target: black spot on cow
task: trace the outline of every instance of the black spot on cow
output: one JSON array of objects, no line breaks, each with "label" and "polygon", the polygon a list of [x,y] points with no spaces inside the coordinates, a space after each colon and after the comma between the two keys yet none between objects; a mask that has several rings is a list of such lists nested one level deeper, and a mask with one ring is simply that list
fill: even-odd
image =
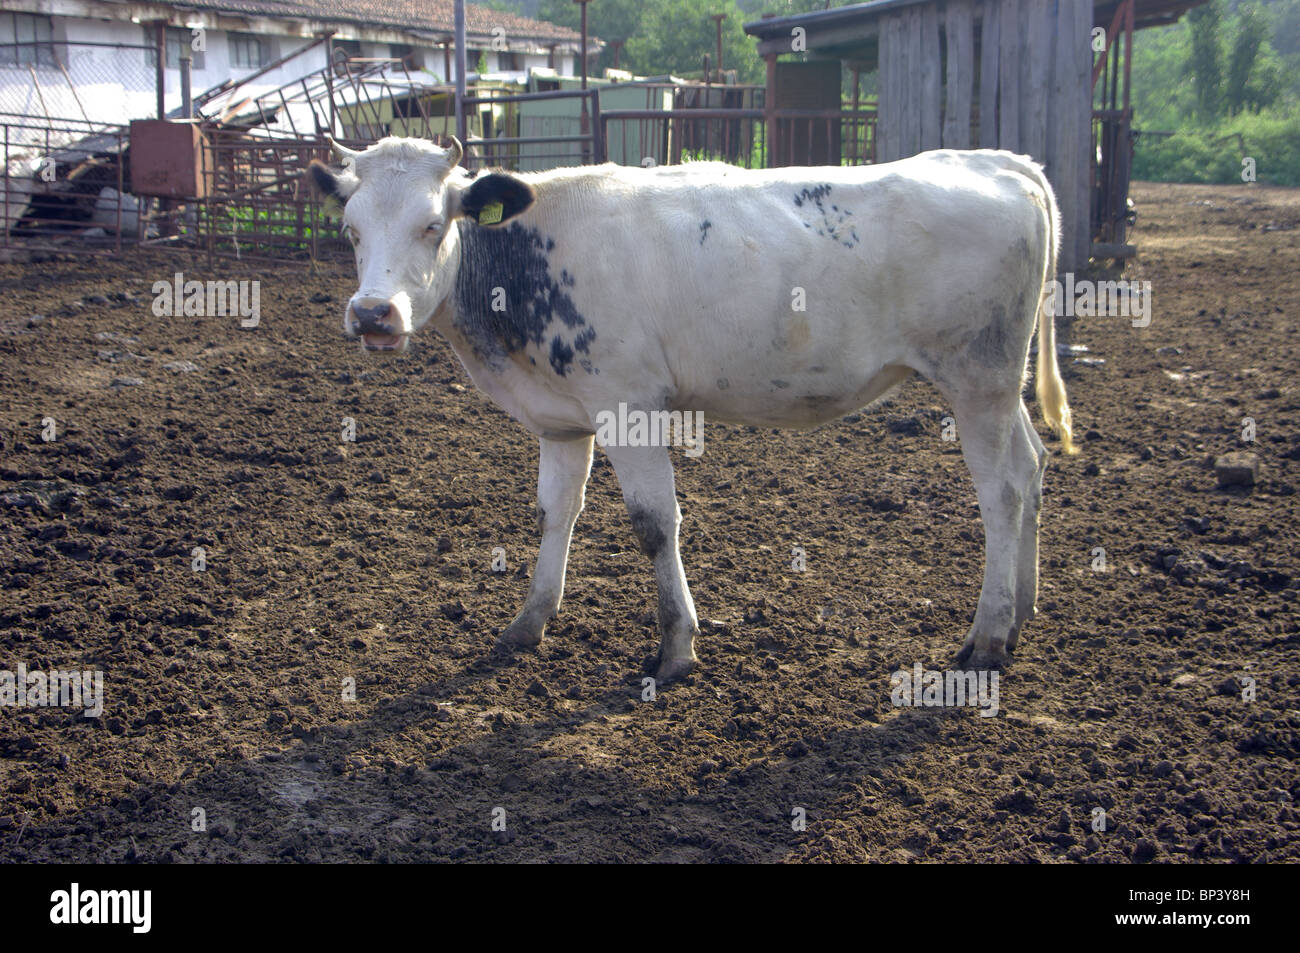
[{"label": "black spot on cow", "polygon": [[993,317],[989,324],[976,335],[971,344],[971,355],[980,364],[987,367],[1000,367],[1006,364],[1010,355],[1010,331],[1007,312],[1004,307],[998,306],[994,311]]},{"label": "black spot on cow", "polygon": [[[821,219],[820,226],[815,229],[818,235],[831,238],[847,248],[854,248],[861,242],[854,226],[849,222],[853,214],[849,208],[842,208],[837,204],[829,204],[825,201],[831,192],[831,187],[828,183],[811,188],[803,188],[794,198],[795,206],[801,208],[808,204],[813,210],[814,222],[818,214]],[[805,228],[814,228],[813,222],[804,222]]]},{"label": "black spot on cow", "polygon": [[712,225],[711,221],[705,219],[700,226],[700,235],[699,244],[702,246]]},{"label": "black spot on cow", "polygon": [[574,348],[565,342],[557,335],[551,342],[549,363],[558,375],[565,376],[569,366],[572,362],[574,357]]},{"label": "black spot on cow", "polygon": [[[551,368],[562,377],[570,371],[576,349],[587,354],[597,333],[590,327],[566,289],[576,286],[576,277],[563,269],[558,280],[552,274],[547,252],[554,247],[554,240],[543,236],[536,228],[526,228],[515,222],[503,228],[484,228],[463,219],[457,222],[461,246],[461,260],[455,288],[456,315],[455,326],[469,341],[477,357],[491,367],[499,368],[506,357],[531,345],[540,349],[550,337],[548,357]],[[495,288],[504,288],[505,310],[495,311],[492,307]],[[595,373],[589,362],[583,362],[584,370]]]},{"label": "black spot on cow", "polygon": [[667,537],[653,513],[645,509],[635,508],[630,510],[630,515],[634,532],[643,552],[653,560],[663,548],[667,542]]},{"label": "black spot on cow", "polygon": [[795,207],[801,207],[807,202],[821,208],[823,204],[823,200],[829,195],[832,187],[828,184],[823,184],[812,188],[805,188],[795,195],[794,200]]}]

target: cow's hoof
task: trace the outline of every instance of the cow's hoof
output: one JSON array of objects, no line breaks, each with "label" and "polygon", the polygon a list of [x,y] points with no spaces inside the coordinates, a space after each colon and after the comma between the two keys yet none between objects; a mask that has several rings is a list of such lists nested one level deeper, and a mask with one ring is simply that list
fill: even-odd
[{"label": "cow's hoof", "polygon": [[661,660],[658,665],[655,677],[657,683],[661,685],[682,679],[693,671],[698,663],[697,659],[688,657],[689,658],[674,658]]},{"label": "cow's hoof", "polygon": [[990,670],[1003,671],[1010,666],[1011,657],[1004,647],[987,650],[976,649],[973,644],[964,646],[955,658],[955,667],[959,670],[969,671]]},{"label": "cow's hoof", "polygon": [[499,636],[496,643],[496,647],[499,651],[506,652],[536,648],[542,640],[543,632],[541,628],[534,628],[529,626],[512,623]]}]

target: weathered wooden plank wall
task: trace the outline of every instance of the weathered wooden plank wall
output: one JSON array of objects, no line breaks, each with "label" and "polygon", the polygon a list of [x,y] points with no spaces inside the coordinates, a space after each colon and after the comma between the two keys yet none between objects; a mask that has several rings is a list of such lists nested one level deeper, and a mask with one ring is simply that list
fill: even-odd
[{"label": "weathered wooden plank wall", "polygon": [[898,158],[897,134],[898,96],[894,81],[898,73],[895,63],[899,47],[895,28],[898,20],[894,17],[882,17],[878,29],[878,75],[877,118],[875,134],[876,162],[887,162]]},{"label": "weathered wooden plank wall", "polygon": [[982,26],[980,57],[980,129],[979,144],[981,148],[996,148],[998,143],[998,126],[997,107],[1000,37],[999,0],[981,0],[979,12]]},{"label": "weathered wooden plank wall", "polygon": [[1077,124],[1080,147],[1064,157],[1073,157],[1073,175],[1066,173],[1067,162],[1060,163],[1063,171],[1061,188],[1072,187],[1075,193],[1075,220],[1064,236],[1073,239],[1073,254],[1063,253],[1062,260],[1070,263],[1070,270],[1083,270],[1087,266],[1091,248],[1090,208],[1091,204],[1092,96],[1091,80],[1092,62],[1090,35],[1093,17],[1092,0],[1059,0],[1061,11],[1058,21],[1058,46],[1064,43],[1075,69],[1074,82],[1069,86],[1070,102],[1059,104],[1070,122]]},{"label": "weathered wooden plank wall", "polygon": [[1021,94],[1020,71],[1021,57],[1023,50],[1023,19],[1021,13],[1022,0],[1002,0],[1000,13],[999,80],[999,148],[1017,149],[1020,141],[1020,111],[1019,106]]},{"label": "weathered wooden plank wall", "polygon": [[1061,270],[1084,268],[1089,254],[1091,68],[1092,56],[1089,41],[1093,0],[933,0],[882,15],[879,24],[879,100],[877,126],[877,161],[890,161],[933,148],[1000,148],[1030,155],[1046,167],[1061,209],[1063,238]]},{"label": "weathered wooden plank wall", "polygon": [[1024,46],[1019,54],[1022,67],[1020,113],[1020,151],[1029,154],[1040,162],[1046,162],[1047,116],[1049,84],[1048,79],[1056,10],[1056,0],[1025,0],[1022,10],[1024,17]]},{"label": "weathered wooden plank wall", "polygon": [[[1056,193],[1062,220],[1070,229],[1074,228],[1079,216],[1077,191],[1073,186],[1074,164],[1071,158],[1085,151],[1080,136],[1080,127],[1072,115],[1072,105],[1078,98],[1073,89],[1075,81],[1075,63],[1070,54],[1071,40],[1067,33],[1053,30],[1059,34],[1053,50],[1046,149],[1044,160]],[[1064,227],[1061,254],[1063,271],[1072,270],[1075,254],[1073,234]],[[1068,5],[1074,0],[1058,0],[1057,23],[1071,16]]]},{"label": "weathered wooden plank wall", "polygon": [[906,91],[907,112],[903,115],[903,135],[902,139],[903,155],[911,155],[921,151],[921,110],[922,104],[918,80],[920,75],[922,50],[921,33],[922,25],[920,9],[914,5],[905,9],[903,13],[905,58],[903,80]]},{"label": "weathered wooden plank wall", "polygon": [[940,74],[941,64],[939,18],[938,4],[932,2],[920,7],[919,38],[919,67],[918,71],[920,99],[919,119],[920,123],[920,147],[922,151],[936,149],[941,147],[942,81]]},{"label": "weathered wooden plank wall", "polygon": [[942,138],[944,148],[966,149],[971,147],[971,106],[975,87],[974,0],[949,0],[945,13],[945,30],[947,42],[947,62],[946,99]]}]

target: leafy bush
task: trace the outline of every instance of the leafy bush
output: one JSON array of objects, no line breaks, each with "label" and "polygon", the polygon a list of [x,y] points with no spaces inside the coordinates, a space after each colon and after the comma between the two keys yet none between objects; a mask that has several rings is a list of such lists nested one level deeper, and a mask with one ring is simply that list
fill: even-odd
[{"label": "leafy bush", "polygon": [[1279,185],[1300,186],[1300,117],[1282,117],[1242,113],[1212,129],[1181,131],[1170,137],[1138,137],[1133,170],[1133,178],[1154,181],[1229,184],[1242,182],[1243,157],[1254,158],[1257,181]]}]

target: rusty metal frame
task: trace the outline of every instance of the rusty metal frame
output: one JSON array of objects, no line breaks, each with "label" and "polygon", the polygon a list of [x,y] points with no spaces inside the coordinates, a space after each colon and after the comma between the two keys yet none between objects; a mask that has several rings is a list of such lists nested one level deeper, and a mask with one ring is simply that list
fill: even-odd
[{"label": "rusty metal frame", "polygon": [[[1094,256],[1121,259],[1136,252],[1127,242],[1129,189],[1133,159],[1134,137],[1132,128],[1131,73],[1135,24],[1135,0],[1120,0],[1105,34],[1107,44],[1094,63],[1092,74],[1092,133],[1089,157],[1091,173],[1090,192]],[[1098,109],[1098,92],[1101,105]]]},{"label": "rusty metal frame", "polygon": [[[127,145],[128,129],[79,119],[60,119],[19,114],[0,114],[0,138],[3,142],[0,207],[0,248],[8,250],[71,252],[81,254],[121,252],[125,188],[121,158]],[[39,165],[30,174],[15,174],[14,165],[40,158],[53,165]],[[117,193],[112,206],[106,206],[100,195],[109,187]],[[87,241],[88,234],[98,229],[104,232],[102,242]],[[39,173],[41,168],[52,168],[55,178],[48,179]]]}]

